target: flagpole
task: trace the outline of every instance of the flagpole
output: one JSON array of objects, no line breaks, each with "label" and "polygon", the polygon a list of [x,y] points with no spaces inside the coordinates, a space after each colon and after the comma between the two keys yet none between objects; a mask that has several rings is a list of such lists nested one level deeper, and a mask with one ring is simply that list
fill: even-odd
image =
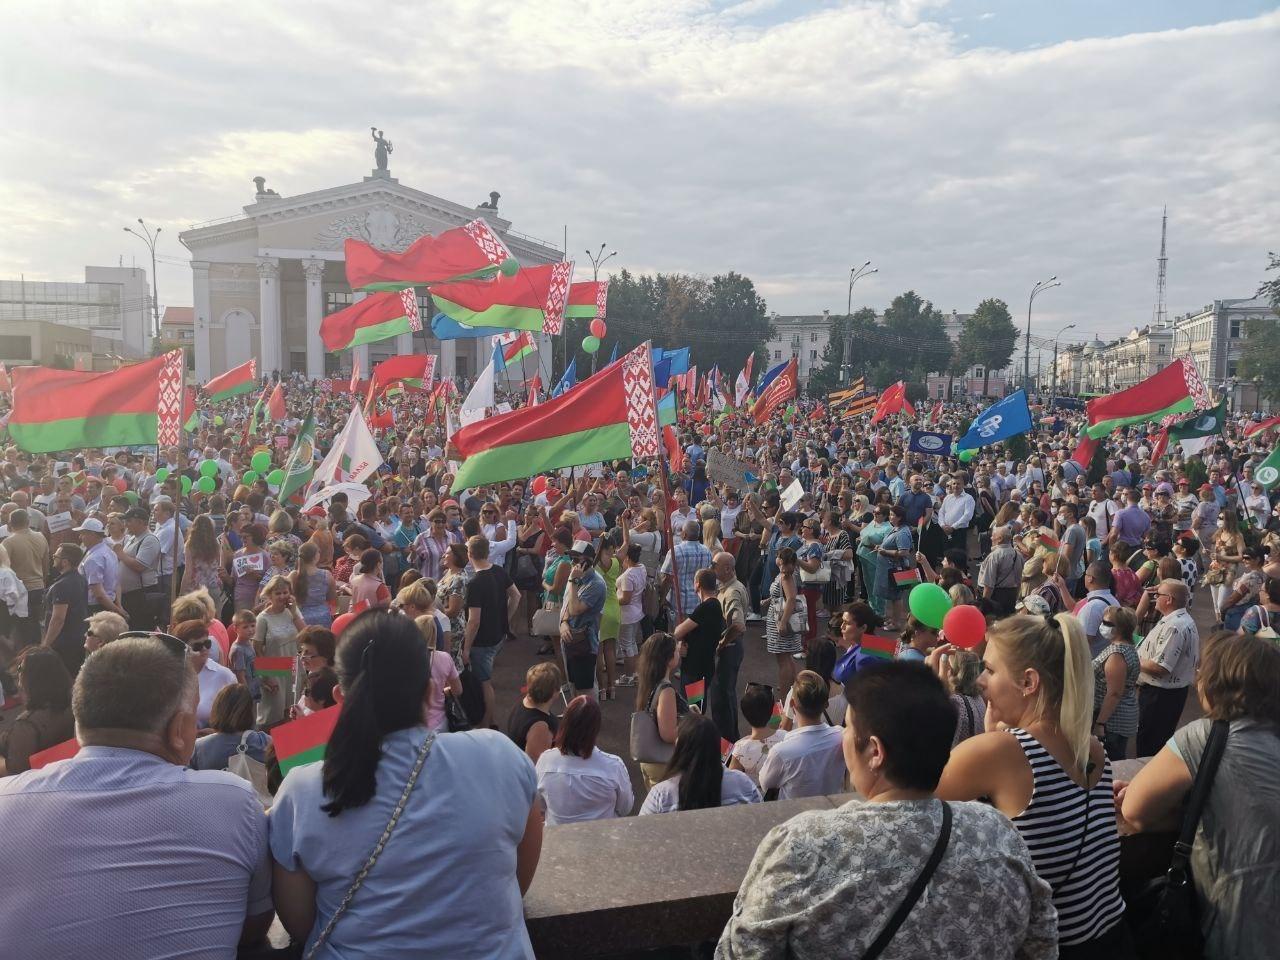
[{"label": "flagpole", "polygon": [[[183,461],[185,434],[184,424],[179,423],[177,449],[177,465],[179,472],[177,479],[177,496],[173,518],[174,528],[172,548],[172,566],[170,589],[170,618],[172,614],[172,608],[176,600],[178,585],[178,558],[180,546],[180,520],[182,513],[181,505],[182,501],[181,473],[180,468]],[[183,373],[182,392],[185,396],[185,377],[186,365],[185,348],[179,347],[181,354],[181,369]],[[157,460],[159,457],[159,437],[157,437]],[[182,406],[180,401],[179,410],[179,420],[181,421]],[[172,624],[165,624],[167,629]]]},{"label": "flagpole", "polygon": [[[646,346],[648,353],[653,389],[651,395],[654,421],[658,435],[658,465],[664,496],[664,514],[666,531],[669,545],[672,575],[674,582],[673,596],[675,605],[677,625],[683,618],[679,571],[671,514],[671,506],[672,500],[662,425],[657,400],[657,386],[652,367],[652,347],[650,341]],[[676,421],[678,426],[680,398],[677,391],[675,398],[676,410]],[[676,432],[678,442],[680,435]]]}]

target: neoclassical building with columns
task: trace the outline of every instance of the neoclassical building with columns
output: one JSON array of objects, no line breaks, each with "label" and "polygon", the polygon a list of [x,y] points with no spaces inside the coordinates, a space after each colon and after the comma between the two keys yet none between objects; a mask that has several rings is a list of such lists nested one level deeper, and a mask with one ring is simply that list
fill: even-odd
[{"label": "neoclassical building with columns", "polygon": [[[353,351],[326,353],[319,334],[322,319],[364,295],[352,292],[345,279],[343,244],[348,237],[364,240],[381,249],[402,251],[422,235],[432,235],[483,216],[523,266],[562,261],[564,253],[551,244],[511,230],[511,222],[498,215],[496,192],[482,205],[466,206],[402,185],[383,168],[359,182],[291,196],[280,195],[257,177],[255,201],[243,207],[244,215],[195,225],[179,236],[192,255],[195,373],[201,383],[253,357],[259,358],[259,371],[301,372],[312,378],[350,375]],[[354,351],[366,376],[375,362],[396,355],[418,352],[438,353],[437,376],[472,377],[489,362],[490,338],[438,341],[430,332],[431,311],[426,290],[419,290],[424,331],[359,347]],[[550,381],[548,349],[538,351],[544,384]]]}]

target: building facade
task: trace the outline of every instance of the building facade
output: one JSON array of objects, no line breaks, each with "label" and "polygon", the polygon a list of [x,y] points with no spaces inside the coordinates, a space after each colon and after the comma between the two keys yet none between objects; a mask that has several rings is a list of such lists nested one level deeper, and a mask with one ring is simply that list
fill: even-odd
[{"label": "building facade", "polygon": [[[7,333],[12,322],[22,321],[41,322],[86,333],[90,339],[92,352],[129,359],[142,358],[150,354],[151,290],[146,271],[139,268],[85,266],[85,282],[35,281],[22,279],[0,281],[0,322]],[[82,338],[68,334],[78,344]]]},{"label": "building facade", "polygon": [[[483,217],[525,267],[563,260],[563,252],[548,243],[511,231],[511,222],[498,215],[495,195],[485,207],[463,205],[402,185],[383,168],[361,181],[293,196],[280,196],[259,177],[254,201],[243,208],[244,215],[194,226],[179,236],[192,255],[195,372],[201,382],[257,356],[261,371],[302,372],[309,377],[348,376],[356,359],[365,375],[383,358],[415,352],[438,353],[437,376],[472,377],[488,363],[491,349],[489,338],[437,341],[430,333],[431,304],[425,288],[419,291],[424,333],[405,335],[335,354],[326,352],[319,334],[322,318],[363,297],[346,283],[343,247],[346,238],[361,239],[380,249],[402,251],[418,239]],[[539,350],[544,383],[549,381],[550,350]]]},{"label": "building facade", "polygon": [[805,388],[812,373],[823,364],[822,357],[830,340],[832,321],[829,311],[825,310],[819,315],[771,316],[770,321],[774,328],[774,336],[766,344],[770,367],[795,355],[797,359],[797,372],[800,389]]},{"label": "building facade", "polygon": [[[926,388],[931,399],[946,399],[966,397],[1003,397],[1008,387],[1008,370],[987,370],[981,365],[973,365],[958,376],[945,372],[930,373],[926,379]],[[969,316],[953,310],[949,315],[944,315],[944,328],[953,345],[957,343]],[[987,376],[984,395],[984,372]]]},{"label": "building facade", "polygon": [[[43,321],[19,320],[6,320],[0,327],[0,361],[8,366],[37,365],[66,369],[93,369],[93,336],[87,328]],[[103,370],[108,368],[109,361],[103,356]]]}]

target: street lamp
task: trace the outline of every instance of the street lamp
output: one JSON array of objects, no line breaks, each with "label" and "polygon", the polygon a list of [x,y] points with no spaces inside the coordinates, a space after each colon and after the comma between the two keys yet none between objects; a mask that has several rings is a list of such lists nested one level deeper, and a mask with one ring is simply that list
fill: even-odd
[{"label": "street lamp", "polygon": [[151,255],[152,271],[151,275],[152,285],[152,306],[154,331],[153,335],[158,339],[161,333],[158,309],[158,279],[156,275],[156,257],[155,246],[162,229],[158,227],[152,232],[140,217],[136,220],[143,232],[141,233],[126,225],[123,229],[141,240],[148,246]]},{"label": "street lamp", "polygon": [[859,267],[854,267],[850,269],[850,277],[848,285],[848,298],[846,316],[851,315],[852,291],[854,284],[863,277],[878,272],[878,268],[866,269],[871,266],[871,261],[869,260]]},{"label": "street lamp", "polygon": [[1072,323],[1067,325],[1062,328],[1055,334],[1054,341],[1052,380],[1051,401],[1050,408],[1052,409],[1056,400],[1057,384],[1058,341],[1062,334],[1068,330],[1075,328],[1076,324]]},{"label": "street lamp", "polygon": [[599,268],[609,259],[617,255],[617,250],[612,251],[607,255],[603,255],[607,244],[602,242],[600,250],[594,253],[590,250],[584,251],[593,265],[593,281],[598,281]]},{"label": "street lamp", "polygon": [[1030,385],[1029,364],[1030,330],[1032,305],[1037,295],[1045,290],[1061,285],[1056,276],[1037,282],[1032,289],[1029,297],[1026,334],[1026,340],[1024,348],[1024,388]]}]

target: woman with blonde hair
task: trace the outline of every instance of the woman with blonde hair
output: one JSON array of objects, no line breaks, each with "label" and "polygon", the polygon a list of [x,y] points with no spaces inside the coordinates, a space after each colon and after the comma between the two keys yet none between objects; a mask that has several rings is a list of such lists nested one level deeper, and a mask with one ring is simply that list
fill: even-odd
[{"label": "woman with blonde hair", "polygon": [[209,629],[209,635],[215,642],[210,655],[211,659],[223,665],[228,665],[230,660],[231,640],[226,628],[217,617],[218,610],[210,593],[206,588],[201,587],[176,597],[170,611],[170,621],[173,626],[186,621],[197,620],[204,622]]},{"label": "woman with blonde hair", "polygon": [[301,540],[294,532],[294,523],[292,517],[284,509],[277,509],[270,516],[268,526],[268,546],[273,545],[277,542],[283,540],[289,542],[295,550],[301,544]]},{"label": "woman with blonde hair", "polygon": [[987,799],[1008,817],[1025,839],[1038,875],[1052,887],[1059,916],[1059,956],[1105,958],[1128,955],[1129,939],[1119,887],[1119,842],[1113,806],[1111,767],[1101,744],[1091,736],[1094,676],[1088,641],[1076,616],[1061,613],[1053,617],[1016,615],[998,621],[989,629],[979,686],[987,701],[986,732],[961,742],[951,753],[936,795],[947,800]]}]

